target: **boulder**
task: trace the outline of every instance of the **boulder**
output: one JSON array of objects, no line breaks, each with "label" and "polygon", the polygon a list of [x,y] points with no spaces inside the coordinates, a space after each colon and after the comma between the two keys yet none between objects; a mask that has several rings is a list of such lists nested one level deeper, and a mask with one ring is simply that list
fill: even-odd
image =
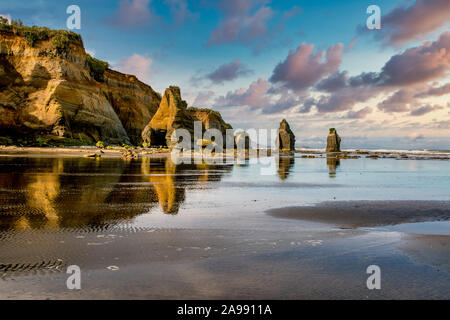
[{"label": "boulder", "polygon": [[280,124],[280,128],[278,130],[278,149],[282,151],[295,151],[295,136],[290,127],[288,123],[285,119],[283,119]]},{"label": "boulder", "polygon": [[335,128],[330,128],[330,132],[327,138],[327,143],[326,152],[339,152],[341,151],[340,148],[341,139],[338,134]]}]

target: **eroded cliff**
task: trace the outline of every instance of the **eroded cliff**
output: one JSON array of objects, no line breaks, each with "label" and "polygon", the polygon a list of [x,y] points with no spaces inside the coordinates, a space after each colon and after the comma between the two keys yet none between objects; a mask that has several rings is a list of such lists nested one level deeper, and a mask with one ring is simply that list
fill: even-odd
[{"label": "eroded cliff", "polygon": [[0,135],[25,144],[45,136],[64,143],[94,143],[98,141],[120,144],[140,144],[142,131],[155,114],[160,104],[161,96],[149,86],[139,81],[135,76],[127,75],[108,69],[107,64],[92,58],[86,53],[80,36],[66,31],[54,31],[44,28],[13,27],[4,25],[0,30]]}]

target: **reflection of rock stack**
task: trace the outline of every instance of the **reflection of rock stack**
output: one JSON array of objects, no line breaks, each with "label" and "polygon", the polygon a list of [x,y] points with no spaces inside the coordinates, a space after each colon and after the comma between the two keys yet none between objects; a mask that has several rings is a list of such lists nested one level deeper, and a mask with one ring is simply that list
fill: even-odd
[{"label": "reflection of rock stack", "polygon": [[327,145],[326,152],[340,152],[340,147],[341,139],[337,133],[336,129],[334,128],[330,128],[330,132],[327,138]]},{"label": "reflection of rock stack", "polygon": [[329,169],[329,176],[331,177],[335,177],[336,175],[336,170],[340,165],[340,160],[335,157],[327,157],[327,165]]},{"label": "reflection of rock stack", "polygon": [[154,169],[152,167],[152,173],[150,177],[150,181],[155,189],[158,199],[160,206],[164,213],[169,214],[177,214],[180,206],[184,202],[185,196],[185,191],[184,187],[177,187],[175,179],[176,175],[177,167],[171,160],[170,158],[165,159],[164,167],[158,167]]},{"label": "reflection of rock stack", "polygon": [[294,164],[294,157],[288,157],[284,156],[280,157],[279,156],[278,169],[278,174],[281,180],[285,180],[288,176],[291,169]]},{"label": "reflection of rock stack", "polygon": [[295,136],[290,127],[288,123],[285,119],[283,119],[280,124],[280,128],[278,130],[277,148],[281,151],[295,151]]},{"label": "reflection of rock stack", "polygon": [[[184,164],[176,166],[170,159],[153,159],[146,157],[129,163],[117,160],[105,161],[92,161],[88,159],[62,158],[57,159],[47,158],[30,158],[25,165],[16,165],[20,162],[15,158],[4,158],[0,167],[0,198],[4,202],[0,208],[0,230],[20,230],[26,228],[88,228],[102,229],[146,213],[159,204],[163,212],[169,214],[177,214],[180,206],[185,200],[186,185],[204,184],[200,189],[210,188],[210,182],[219,181],[223,175],[232,170],[233,165],[210,165],[205,163],[197,165]],[[11,192],[22,190],[17,196],[11,197]],[[201,174],[192,175],[192,169]],[[38,173],[34,172],[37,167],[41,169]]]}]

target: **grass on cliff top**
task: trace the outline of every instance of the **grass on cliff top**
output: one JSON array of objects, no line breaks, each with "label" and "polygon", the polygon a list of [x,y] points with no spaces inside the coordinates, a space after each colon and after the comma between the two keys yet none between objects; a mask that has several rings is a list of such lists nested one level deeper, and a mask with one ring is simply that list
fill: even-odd
[{"label": "grass on cliff top", "polygon": [[52,30],[46,27],[28,26],[24,26],[20,20],[12,20],[10,24],[7,19],[0,17],[0,33],[6,33],[15,35],[25,37],[28,44],[32,47],[38,42],[52,40],[53,47],[60,53],[66,50],[70,43],[74,43],[83,45],[82,37],[78,34],[67,30]]}]

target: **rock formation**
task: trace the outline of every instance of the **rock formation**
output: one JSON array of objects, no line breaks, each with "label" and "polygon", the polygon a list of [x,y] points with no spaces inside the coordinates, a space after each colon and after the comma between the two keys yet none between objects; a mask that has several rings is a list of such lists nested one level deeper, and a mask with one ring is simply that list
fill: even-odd
[{"label": "rock formation", "polygon": [[283,119],[280,124],[280,128],[278,130],[278,149],[284,151],[295,151],[295,136],[290,128],[290,127],[288,123],[285,119]]},{"label": "rock formation", "polygon": [[154,146],[166,146],[171,147],[177,142],[172,140],[172,133],[177,129],[185,129],[189,131],[193,139],[194,137],[194,122],[199,120],[202,124],[202,130],[203,132],[209,129],[218,129],[222,134],[225,140],[225,134],[227,129],[233,129],[230,125],[224,122],[219,112],[208,109],[187,108],[187,103],[181,97],[180,87],[170,86],[165,92],[160,105],[154,116],[142,132],[142,138],[145,143]]},{"label": "rock formation", "polygon": [[72,32],[51,30],[46,28],[15,26],[0,23],[0,136],[8,137],[16,141],[52,137],[64,144],[77,143],[94,143],[100,141],[115,144],[141,144],[141,132],[152,118],[160,103],[160,95],[149,86],[139,81],[135,76],[127,75],[108,69],[107,63],[93,58],[86,53],[80,36]]},{"label": "rock formation", "polygon": [[327,143],[326,152],[340,152],[340,147],[341,139],[337,133],[336,129],[334,128],[330,128],[330,132],[327,138]]},{"label": "rock formation", "polygon": [[248,133],[241,131],[243,132],[238,132],[235,136],[235,144],[238,150],[243,150],[240,148],[243,148],[245,150],[249,150],[251,147],[251,142]]}]

